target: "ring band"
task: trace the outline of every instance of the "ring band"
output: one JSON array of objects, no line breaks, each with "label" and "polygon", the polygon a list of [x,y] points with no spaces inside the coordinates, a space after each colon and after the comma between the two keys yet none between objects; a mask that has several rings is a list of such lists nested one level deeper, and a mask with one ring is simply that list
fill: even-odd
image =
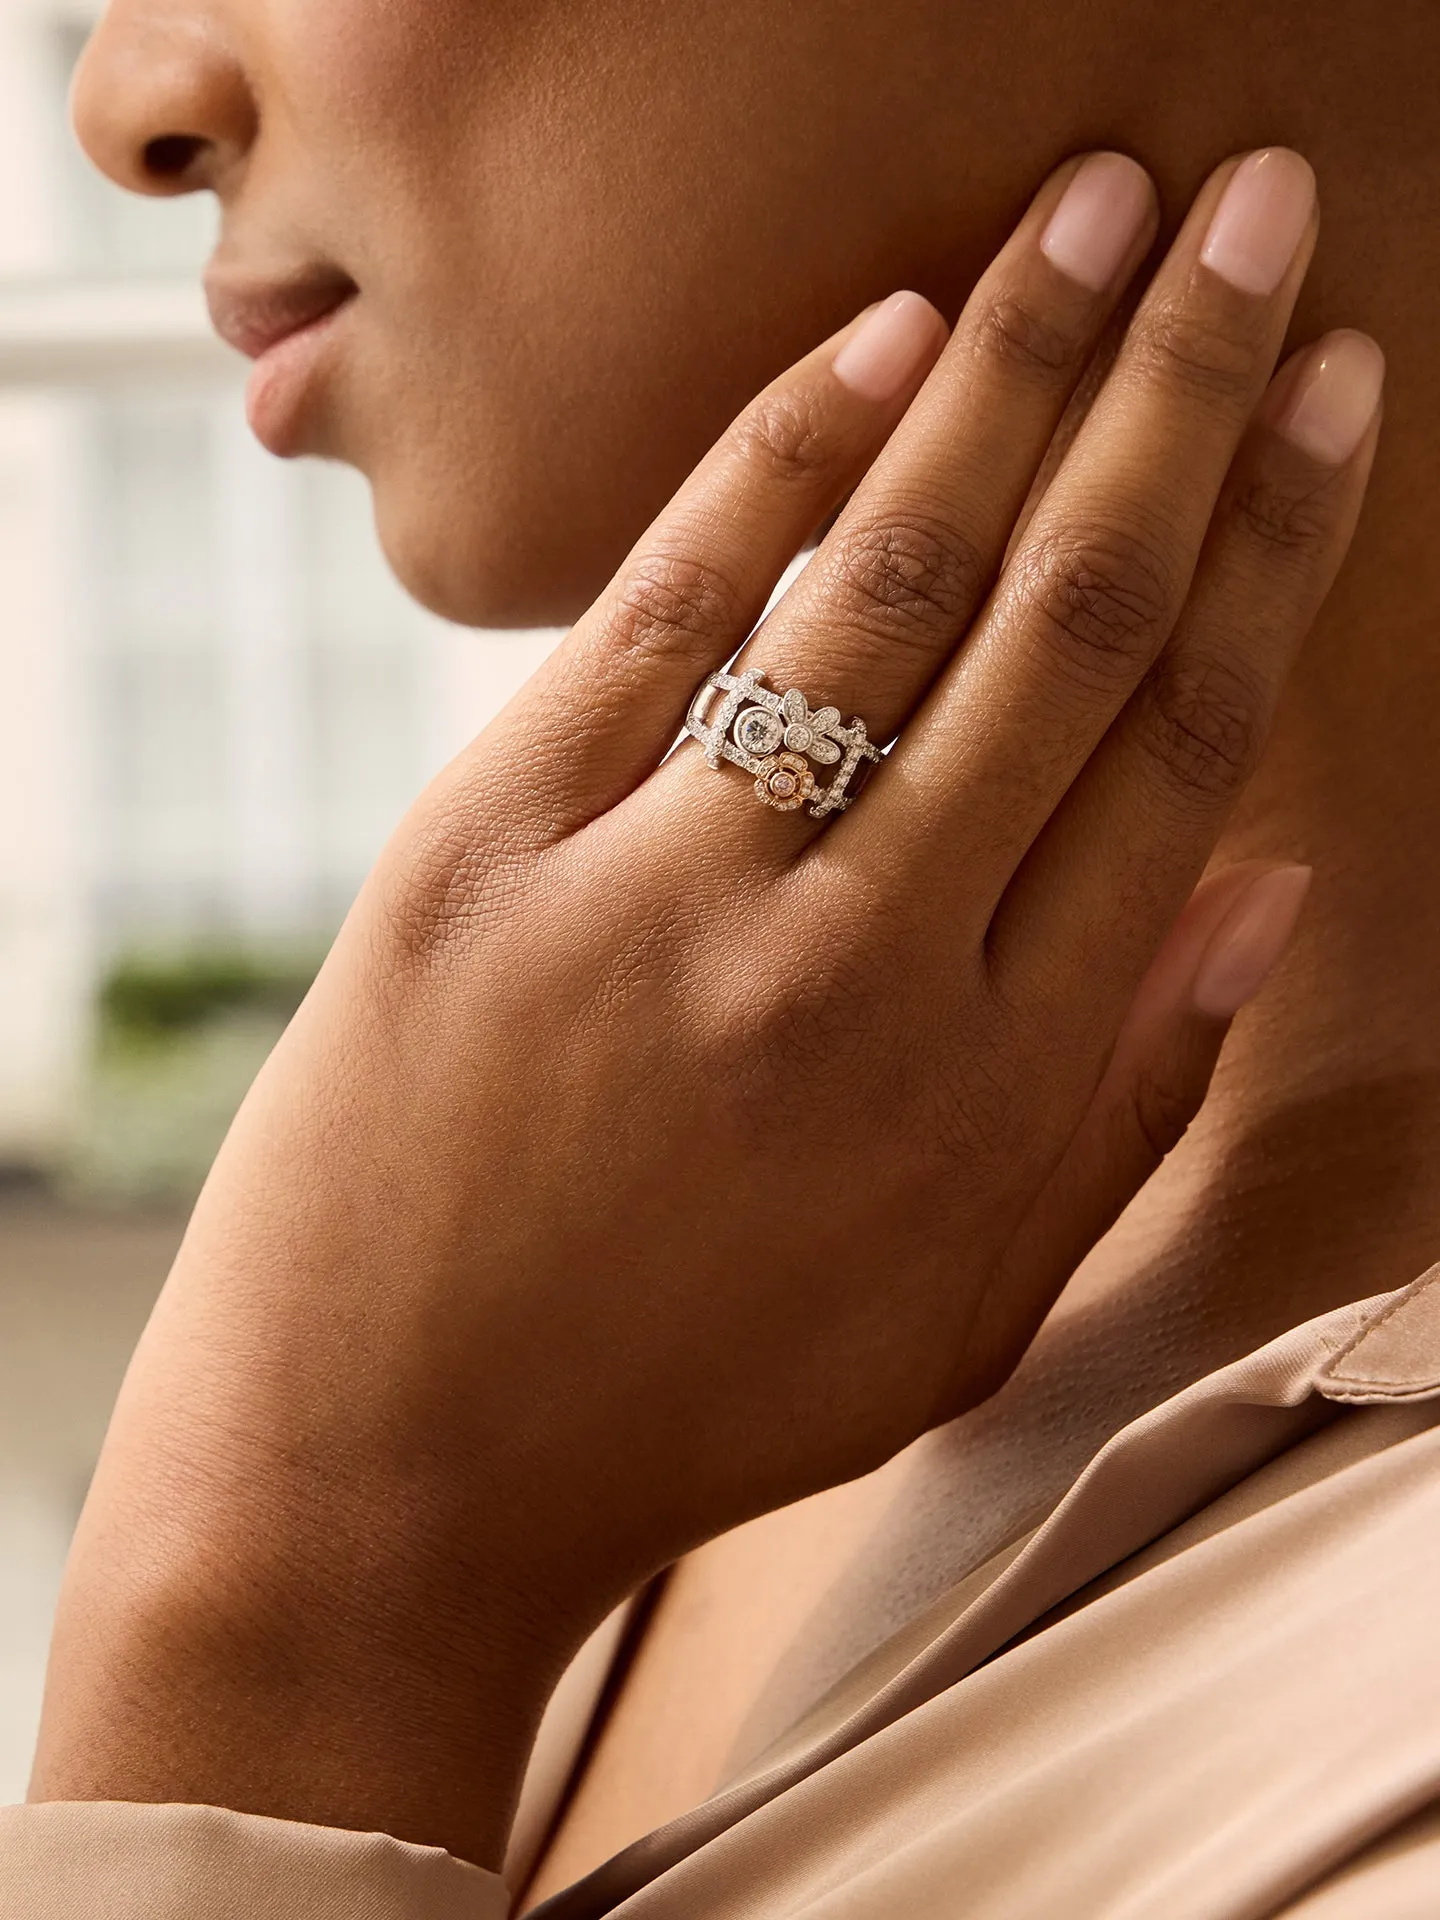
[{"label": "ring band", "polygon": [[[862,759],[879,762],[883,754],[868,738],[864,722],[856,718],[843,727],[837,707],[811,708],[804,694],[792,687],[782,695],[762,685],[763,670],[749,669],[738,676],[722,670],[711,673],[696,692],[686,717],[685,730],[701,743],[707,763],[717,770],[724,758],[754,776],[756,799],[780,811],[793,811],[809,800],[811,817],[823,818],[850,805],[849,783]],[[820,787],[809,763],[837,768],[832,780]],[[709,718],[715,694],[722,696]]]}]

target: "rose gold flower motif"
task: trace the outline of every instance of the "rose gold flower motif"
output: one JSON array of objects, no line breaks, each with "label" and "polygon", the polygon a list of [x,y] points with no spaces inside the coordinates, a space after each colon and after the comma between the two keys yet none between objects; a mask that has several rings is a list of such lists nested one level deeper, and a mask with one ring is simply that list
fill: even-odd
[{"label": "rose gold flower motif", "polygon": [[800,807],[816,791],[816,782],[802,755],[787,751],[766,758],[759,763],[755,789],[757,799],[781,811],[789,811]]}]

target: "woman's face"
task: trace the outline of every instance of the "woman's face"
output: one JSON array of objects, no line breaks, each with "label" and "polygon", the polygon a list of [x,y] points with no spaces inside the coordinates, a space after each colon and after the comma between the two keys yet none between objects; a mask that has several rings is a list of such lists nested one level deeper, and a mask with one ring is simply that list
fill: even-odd
[{"label": "woman's face", "polygon": [[[221,0],[113,0],[81,67],[76,93],[77,129],[94,160],[124,185],[153,193],[213,189],[224,219],[208,285],[218,325],[251,353],[289,332],[258,364],[249,399],[253,425],[272,450],[345,460],[371,479],[383,545],[405,585],[436,610],[480,625],[570,619],[588,602],[693,461],[753,390],[863,305],[908,282],[952,305],[1053,150],[1053,136],[1027,153],[1003,85],[949,71],[958,35],[935,0],[890,0],[883,9],[842,0]],[[990,22],[985,59],[1003,77],[1005,26]]]}]

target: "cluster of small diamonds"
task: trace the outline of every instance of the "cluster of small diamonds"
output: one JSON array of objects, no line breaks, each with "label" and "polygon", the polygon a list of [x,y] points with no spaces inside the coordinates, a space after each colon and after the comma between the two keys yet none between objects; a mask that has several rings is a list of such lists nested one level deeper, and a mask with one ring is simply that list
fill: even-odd
[{"label": "cluster of small diamonds", "polygon": [[[838,709],[831,705],[812,712],[802,691],[791,687],[772,707],[758,704],[741,709],[734,722],[732,732],[735,743],[756,761],[755,795],[762,803],[783,811],[794,810],[816,795],[818,783],[806,763],[805,755],[822,765],[833,765],[842,759],[842,747],[834,734],[844,735]],[[754,687],[753,696],[765,697],[767,690]],[[785,751],[776,753],[783,740]]]},{"label": "cluster of small diamonds", "polygon": [[786,748],[793,752],[805,754],[819,764],[832,765],[841,759],[841,745],[831,736],[841,731],[839,710],[831,705],[812,712],[804,695],[797,689],[791,688],[781,698],[779,715],[784,721],[783,737]]},{"label": "cluster of small diamonds", "polygon": [[[722,670],[709,675],[694,697],[685,726],[703,746],[708,764],[716,768],[727,758],[753,775],[757,800],[778,810],[790,811],[811,800],[811,814],[819,818],[850,805],[846,790],[860,759],[880,760],[880,752],[868,739],[864,723],[857,718],[847,728],[841,724],[839,710],[832,705],[812,710],[801,690],[792,687],[782,695],[761,684],[763,676],[754,668],[737,675]],[[820,789],[806,759],[838,769],[828,786]],[[706,715],[713,693],[723,695],[713,716]]]}]

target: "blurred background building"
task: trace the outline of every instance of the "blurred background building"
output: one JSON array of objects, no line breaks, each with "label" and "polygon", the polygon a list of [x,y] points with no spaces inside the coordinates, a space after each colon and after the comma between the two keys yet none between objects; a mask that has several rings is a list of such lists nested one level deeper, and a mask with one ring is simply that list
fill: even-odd
[{"label": "blurred background building", "polygon": [[65,106],[70,73],[97,7],[82,0],[0,0],[0,1801],[23,1793],[54,1584],[119,1377],[214,1145],[388,831],[423,782],[523,681],[554,636],[464,634],[420,613],[389,579],[375,545],[364,483],[338,468],[273,462],[250,441],[240,409],[244,365],[210,339],[197,281],[215,221],[206,198],[141,203],[97,178],[73,144]]}]

